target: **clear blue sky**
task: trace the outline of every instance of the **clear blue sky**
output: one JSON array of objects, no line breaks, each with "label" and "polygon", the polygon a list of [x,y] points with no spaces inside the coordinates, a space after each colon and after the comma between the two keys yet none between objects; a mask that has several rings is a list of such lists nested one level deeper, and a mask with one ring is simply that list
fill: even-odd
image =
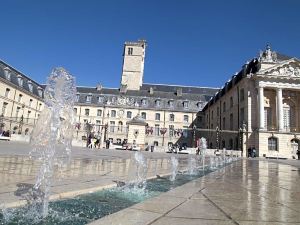
[{"label": "clear blue sky", "polygon": [[40,83],[44,83],[47,76],[53,67],[62,66],[69,70],[77,79],[77,85],[84,86],[94,86],[99,82],[108,87],[118,87],[121,75],[123,43],[128,40],[146,39],[148,43],[145,65],[144,82],[219,87],[241,68],[245,61],[254,57],[269,43],[273,49],[284,54],[300,58],[300,1],[294,0],[255,0],[249,1],[235,0],[218,1],[186,0],[118,0],[51,0],[45,1],[37,0],[1,1],[0,19],[1,23],[0,42],[0,58]]}]

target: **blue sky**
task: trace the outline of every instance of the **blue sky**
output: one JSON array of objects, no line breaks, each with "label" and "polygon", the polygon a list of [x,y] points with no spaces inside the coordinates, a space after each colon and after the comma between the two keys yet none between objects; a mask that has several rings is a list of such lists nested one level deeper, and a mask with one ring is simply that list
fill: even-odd
[{"label": "blue sky", "polygon": [[146,53],[144,82],[216,87],[220,87],[248,60],[258,55],[259,50],[264,48],[268,42],[274,50],[284,54],[300,58],[300,1],[294,0],[254,0],[250,1],[234,0],[220,1],[212,0],[208,1],[194,0],[138,0],[53,0],[49,1],[31,0],[12,0],[1,2],[0,58],[37,81],[43,83],[53,67],[62,66],[69,70],[77,79],[77,85],[84,86],[95,86],[98,82],[107,87],[118,87],[121,75],[123,43],[128,40],[133,41],[142,38],[147,40],[148,46]]}]

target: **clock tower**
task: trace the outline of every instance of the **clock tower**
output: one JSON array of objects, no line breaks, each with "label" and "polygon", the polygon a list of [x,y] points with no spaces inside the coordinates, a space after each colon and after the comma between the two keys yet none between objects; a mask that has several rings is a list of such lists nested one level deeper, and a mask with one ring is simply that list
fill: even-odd
[{"label": "clock tower", "polygon": [[139,90],[143,83],[144,63],[145,55],[146,41],[144,40],[139,40],[136,42],[125,42],[124,46],[123,59],[122,75],[121,80],[121,87],[125,87],[128,90]]}]

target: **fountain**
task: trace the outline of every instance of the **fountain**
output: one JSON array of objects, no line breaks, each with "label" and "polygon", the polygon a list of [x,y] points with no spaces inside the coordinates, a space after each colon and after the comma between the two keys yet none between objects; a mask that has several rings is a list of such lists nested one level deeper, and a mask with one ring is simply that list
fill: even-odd
[{"label": "fountain", "polygon": [[53,177],[54,164],[61,165],[68,162],[70,156],[74,117],[74,111],[73,109],[76,93],[75,79],[63,68],[55,68],[48,78],[47,85],[44,93],[45,107],[39,118],[35,127],[31,135],[31,144],[33,148],[29,155],[34,158],[38,155],[38,158],[41,162],[41,166],[37,176],[36,182],[31,190],[30,196],[31,194],[30,204],[38,207],[37,211],[44,219],[48,214],[48,208],[50,193],[51,178]]},{"label": "fountain", "polygon": [[196,175],[197,171],[197,165],[195,157],[193,157],[190,153],[188,160],[188,174],[191,175]]},{"label": "fountain", "polygon": [[170,181],[175,181],[177,173],[178,173],[178,159],[174,156],[172,156],[171,159],[171,165],[172,173],[171,171]]}]

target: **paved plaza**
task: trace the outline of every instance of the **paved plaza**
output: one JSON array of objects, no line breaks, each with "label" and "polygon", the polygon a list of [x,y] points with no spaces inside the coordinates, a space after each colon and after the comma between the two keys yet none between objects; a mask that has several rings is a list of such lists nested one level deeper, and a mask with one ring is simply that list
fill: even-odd
[{"label": "paved plaza", "polygon": [[[246,225],[267,225],[300,224],[300,161],[284,160],[242,159],[226,167],[155,197],[93,222],[90,225],[106,224],[121,225],[149,224],[158,225],[170,224],[213,225],[241,224]],[[104,187],[112,187],[116,185],[113,180],[127,180],[130,173],[130,162],[133,152],[110,150],[93,150],[85,148],[74,148],[70,166],[63,169],[61,173],[56,172],[52,190],[53,194],[52,199],[66,198],[93,191],[100,190]],[[37,173],[38,162],[28,159],[28,153],[31,147],[25,143],[0,142],[0,202],[7,206],[22,205],[21,197],[15,195],[19,183],[33,184]],[[170,172],[169,160],[170,154],[145,152],[149,167],[148,178],[160,174],[166,174]],[[187,165],[187,155],[178,155],[181,170]]]}]

